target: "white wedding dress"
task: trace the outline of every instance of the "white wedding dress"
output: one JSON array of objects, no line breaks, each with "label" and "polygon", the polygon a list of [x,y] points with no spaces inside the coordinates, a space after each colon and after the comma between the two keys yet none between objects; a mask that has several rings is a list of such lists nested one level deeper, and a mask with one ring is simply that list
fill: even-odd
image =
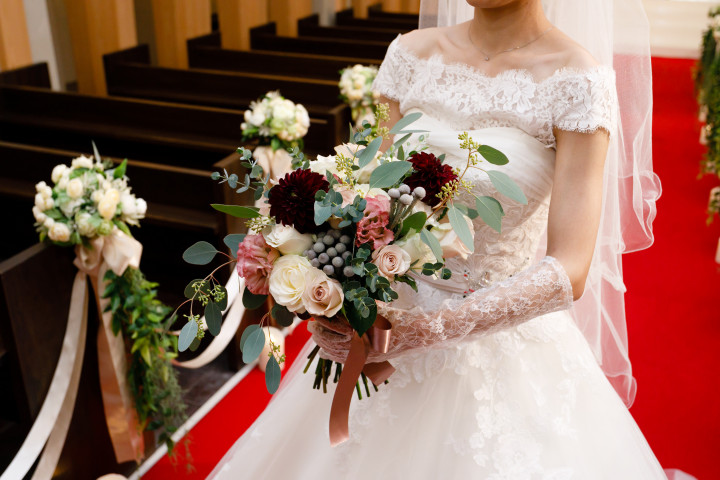
[{"label": "white wedding dress", "polygon": [[[315,376],[301,374],[312,339],[295,363],[268,408],[223,459],[210,477],[226,479],[429,479],[548,480],[573,479],[634,480],[667,479],[663,471],[631,415],[598,366],[591,349],[566,310],[538,317],[518,326],[427,352],[409,352],[391,361],[398,371],[369,398],[353,399],[350,416],[350,440],[336,448],[329,447],[328,422],[332,393],[324,394],[311,388]],[[454,278],[447,282],[419,281],[419,294],[400,286],[400,298],[393,306],[433,311],[444,299],[455,298],[505,279],[536,262],[536,251],[546,229],[555,158],[553,127],[586,133],[603,127],[611,131],[617,117],[613,70],[599,66],[586,70],[563,69],[538,82],[526,71],[510,70],[491,78],[466,65],[446,63],[438,56],[422,60],[395,39],[389,49],[374,87],[384,95],[399,101],[402,112],[419,111],[425,115],[412,127],[431,130],[428,140],[432,150],[447,153],[446,163],[461,165],[466,157],[457,144],[457,132],[469,131],[475,140],[499,149],[509,157],[511,163],[500,168],[518,183],[528,198],[528,205],[519,205],[496,194],[486,177],[479,173],[472,179],[478,194],[498,196],[506,213],[500,235],[477,219],[475,223],[475,253],[466,260],[455,258],[448,262]]]}]

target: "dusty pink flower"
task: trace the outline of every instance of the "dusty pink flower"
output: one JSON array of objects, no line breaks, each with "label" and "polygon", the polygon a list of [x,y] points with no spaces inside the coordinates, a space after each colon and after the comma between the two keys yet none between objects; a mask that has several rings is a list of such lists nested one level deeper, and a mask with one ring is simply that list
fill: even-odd
[{"label": "dusty pink flower", "polygon": [[364,213],[364,218],[357,223],[356,244],[359,246],[366,243],[371,243],[374,251],[390,243],[394,238],[393,232],[388,228],[389,218],[389,199],[383,196],[366,197],[367,204]]},{"label": "dusty pink flower", "polygon": [[280,255],[278,251],[268,245],[262,235],[258,234],[254,235],[247,235],[239,245],[238,254],[237,270],[239,275],[245,279],[246,286],[251,293],[258,295],[265,295],[269,294],[269,283],[268,279],[273,268],[273,264]]}]

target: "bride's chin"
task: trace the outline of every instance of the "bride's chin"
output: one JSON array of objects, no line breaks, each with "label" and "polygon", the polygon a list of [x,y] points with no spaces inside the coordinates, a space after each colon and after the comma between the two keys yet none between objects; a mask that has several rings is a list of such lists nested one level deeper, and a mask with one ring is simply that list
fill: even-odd
[{"label": "bride's chin", "polygon": [[523,3],[523,0],[466,0],[469,5],[476,8],[498,8],[507,6],[512,4],[519,3]]}]

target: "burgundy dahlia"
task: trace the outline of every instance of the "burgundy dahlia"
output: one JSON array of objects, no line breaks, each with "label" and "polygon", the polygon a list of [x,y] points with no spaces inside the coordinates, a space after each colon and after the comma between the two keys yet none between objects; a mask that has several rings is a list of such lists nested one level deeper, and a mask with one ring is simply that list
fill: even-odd
[{"label": "burgundy dahlia", "polygon": [[314,205],[316,192],[322,190],[328,192],[329,184],[325,177],[309,170],[297,169],[287,174],[279,180],[278,184],[271,189],[268,201],[270,205],[270,215],[275,217],[276,221],[287,226],[292,226],[301,233],[309,233],[317,230],[314,219]]},{"label": "burgundy dahlia", "polygon": [[413,165],[414,172],[404,181],[412,190],[418,187],[423,187],[426,191],[426,195],[422,201],[431,206],[436,206],[441,200],[436,196],[447,183],[458,178],[449,165],[444,165],[434,154],[423,152],[419,152],[408,159]]}]

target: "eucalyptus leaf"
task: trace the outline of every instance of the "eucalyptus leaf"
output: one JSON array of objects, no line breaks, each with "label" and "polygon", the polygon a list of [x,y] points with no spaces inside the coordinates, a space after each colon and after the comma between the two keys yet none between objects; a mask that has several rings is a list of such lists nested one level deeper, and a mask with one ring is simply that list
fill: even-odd
[{"label": "eucalyptus leaf", "polygon": [[214,302],[209,302],[205,308],[205,321],[208,327],[208,329],[213,336],[217,336],[220,332],[221,327],[222,323],[222,312],[218,304]]},{"label": "eucalyptus leaf", "polygon": [[426,229],[422,229],[420,232],[421,240],[427,245],[431,248],[432,252],[438,261],[441,262],[443,261],[442,252],[442,248],[437,238]]},{"label": "eucalyptus leaf", "polygon": [[389,132],[390,134],[409,133],[402,130],[422,117],[422,113],[418,112],[414,112],[405,116],[396,123]]},{"label": "eucalyptus leaf", "polygon": [[250,325],[249,325],[245,328],[241,337],[239,346],[241,350],[243,350],[245,341],[246,341],[250,334],[259,329],[261,327],[257,324],[252,324]]},{"label": "eucalyptus leaf", "polygon": [[360,153],[358,157],[358,164],[360,168],[363,168],[369,164],[375,157],[383,141],[382,137],[377,137],[364,149]]},{"label": "eucalyptus leaf", "polygon": [[184,251],[183,255],[183,259],[188,263],[195,265],[205,265],[211,262],[218,252],[212,244],[204,241],[199,241]]},{"label": "eucalyptus leaf", "polygon": [[228,301],[228,293],[226,287],[222,285],[219,285],[215,287],[218,288],[222,291],[224,295],[223,295],[222,299],[216,302],[221,312],[225,311],[227,309]]},{"label": "eucalyptus leaf", "polygon": [[178,350],[182,352],[186,350],[192,343],[197,336],[198,330],[198,324],[194,321],[189,321],[181,330],[178,341]]},{"label": "eucalyptus leaf", "polygon": [[253,362],[258,358],[264,347],[265,343],[265,336],[261,327],[249,334],[243,346],[242,355],[243,362],[247,364]]},{"label": "eucalyptus leaf", "polygon": [[293,323],[295,315],[291,312],[285,307],[278,304],[274,304],[271,312],[271,316],[276,320],[277,324],[283,327],[288,327]]},{"label": "eucalyptus leaf", "polygon": [[189,350],[193,352],[197,350],[199,347],[201,343],[201,339],[200,339],[196,337],[190,345],[189,348]]},{"label": "eucalyptus leaf", "polygon": [[388,162],[377,167],[371,174],[369,182],[369,188],[388,188],[392,187],[400,181],[408,172],[412,170],[412,163],[405,161],[397,161],[395,162]]},{"label": "eucalyptus leaf", "polygon": [[498,150],[494,148],[487,145],[481,145],[478,151],[482,157],[490,163],[496,165],[506,165],[509,161],[506,155]]},{"label": "eucalyptus leaf", "polygon": [[496,189],[502,194],[522,204],[527,205],[527,199],[523,192],[511,178],[506,174],[502,172],[494,170],[486,171]]},{"label": "eucalyptus leaf", "polygon": [[252,207],[233,205],[211,204],[212,208],[237,218],[256,218],[261,216],[257,207]]},{"label": "eucalyptus leaf", "polygon": [[488,196],[483,196],[476,198],[476,205],[477,211],[481,219],[489,226],[499,233],[501,232],[501,222],[504,215],[504,212],[500,203],[495,198]]},{"label": "eucalyptus leaf", "polygon": [[277,390],[279,386],[281,377],[281,371],[278,363],[274,356],[275,355],[271,355],[266,366],[265,375],[266,387],[269,393],[274,394]]},{"label": "eucalyptus leaf", "polygon": [[246,234],[230,234],[225,236],[223,240],[224,244],[229,248],[233,257],[237,256],[237,252],[239,245],[245,238]]},{"label": "eucalyptus leaf", "polygon": [[206,280],[202,279],[195,279],[188,283],[184,290],[184,294],[186,298],[190,299],[195,296],[196,291],[193,285],[199,282],[201,282],[199,289],[206,293],[210,292],[209,291],[209,284]]},{"label": "eucalyptus leaf", "polygon": [[401,147],[412,135],[412,133],[408,133],[393,143],[393,147],[397,149]]},{"label": "eucalyptus leaf", "polygon": [[344,302],[344,309],[348,320],[353,329],[357,331],[359,336],[361,336],[371,328],[377,316],[377,308],[374,300],[370,299],[372,301],[372,305],[364,304],[361,305],[367,309],[369,315],[363,316],[361,315],[359,309],[355,306],[354,302]]},{"label": "eucalyptus leaf", "polygon": [[317,202],[314,205],[314,220],[316,225],[321,225],[325,222],[331,217],[332,213],[332,206],[326,206],[321,203]]},{"label": "eucalyptus leaf", "polygon": [[246,287],[243,292],[242,300],[243,304],[246,308],[251,310],[259,307],[264,304],[267,298],[267,295],[258,295],[252,294]]},{"label": "eucalyptus leaf", "polygon": [[427,214],[423,212],[417,212],[403,219],[400,237],[407,235],[411,229],[418,232],[424,227],[427,220]]},{"label": "eucalyptus leaf", "polygon": [[459,209],[454,206],[451,206],[448,211],[448,217],[453,230],[460,240],[463,242],[470,252],[474,251],[473,235],[466,220],[466,216]]}]

